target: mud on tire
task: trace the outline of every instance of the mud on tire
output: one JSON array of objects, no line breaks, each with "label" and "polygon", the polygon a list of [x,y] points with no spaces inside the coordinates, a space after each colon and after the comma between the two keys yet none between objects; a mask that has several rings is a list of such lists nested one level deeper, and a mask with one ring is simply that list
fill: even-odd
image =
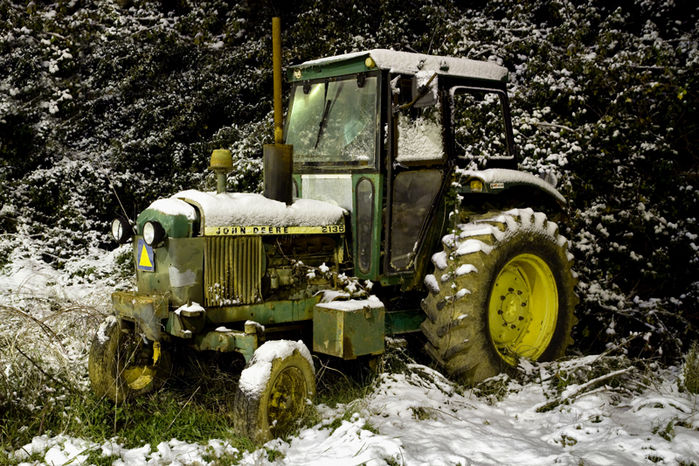
[{"label": "mud on tire", "polygon": [[119,320],[113,316],[109,316],[101,325],[94,338],[91,346],[88,365],[90,382],[94,393],[99,397],[106,397],[117,403],[152,391],[162,386],[171,372],[171,362],[169,353],[156,342],[144,342],[140,336],[131,331],[127,333],[122,333]]},{"label": "mud on tire", "polygon": [[545,214],[528,209],[515,209],[504,212],[489,213],[470,223],[458,225],[454,233],[443,237],[444,250],[433,255],[434,273],[426,276],[425,282],[430,294],[420,303],[427,317],[421,327],[427,341],[424,349],[448,375],[466,384],[473,384],[516,366],[519,358],[547,361],[561,357],[571,342],[571,329],[577,320],[574,316],[574,308],[578,301],[573,289],[577,281],[571,267],[573,257],[568,251],[568,242],[559,232],[556,224],[548,220]]}]

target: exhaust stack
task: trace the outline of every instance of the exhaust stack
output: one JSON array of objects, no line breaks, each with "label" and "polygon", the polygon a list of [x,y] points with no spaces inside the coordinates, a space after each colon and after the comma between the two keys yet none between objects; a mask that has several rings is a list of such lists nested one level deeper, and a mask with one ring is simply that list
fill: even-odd
[{"label": "exhaust stack", "polygon": [[284,144],[283,130],[282,97],[281,34],[280,17],[274,17],[272,23],[273,49],[274,112],[274,144],[264,144],[263,149],[264,196],[271,199],[291,204],[292,196],[293,146]]}]

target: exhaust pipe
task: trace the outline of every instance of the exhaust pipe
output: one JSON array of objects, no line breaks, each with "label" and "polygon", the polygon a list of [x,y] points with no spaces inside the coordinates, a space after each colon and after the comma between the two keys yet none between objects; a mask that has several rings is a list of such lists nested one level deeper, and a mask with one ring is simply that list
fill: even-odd
[{"label": "exhaust pipe", "polygon": [[281,42],[281,34],[280,17],[274,17],[272,23],[273,49],[274,112],[274,144],[264,144],[263,149],[264,197],[288,204],[292,204],[292,196],[293,146],[283,144],[283,130],[282,99],[281,95],[282,87]]}]

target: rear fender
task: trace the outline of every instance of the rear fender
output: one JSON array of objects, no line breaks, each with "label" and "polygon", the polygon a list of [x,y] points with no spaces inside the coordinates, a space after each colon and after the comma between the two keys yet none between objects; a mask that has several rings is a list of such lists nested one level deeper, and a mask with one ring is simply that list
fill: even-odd
[{"label": "rear fender", "polygon": [[[559,206],[562,210],[566,205],[566,200],[549,182],[529,173],[515,170],[503,169],[488,169],[483,171],[467,170],[457,170],[456,176],[459,183],[458,192],[463,195],[488,195],[499,197],[516,195],[519,199],[520,195],[542,197]],[[519,200],[526,202],[530,200],[524,198]]]}]

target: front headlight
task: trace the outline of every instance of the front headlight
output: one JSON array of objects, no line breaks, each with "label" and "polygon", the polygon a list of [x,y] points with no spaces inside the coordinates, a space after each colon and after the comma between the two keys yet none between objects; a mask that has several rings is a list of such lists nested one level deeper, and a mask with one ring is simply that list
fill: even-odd
[{"label": "front headlight", "polygon": [[132,235],[132,229],[130,223],[126,219],[122,218],[117,218],[113,220],[111,227],[111,232],[113,237],[118,243],[122,244],[128,242]]},{"label": "front headlight", "polygon": [[157,222],[153,221],[149,221],[144,224],[143,229],[143,236],[144,240],[149,246],[154,247],[160,244],[164,240],[165,236],[165,231],[161,225]]}]

